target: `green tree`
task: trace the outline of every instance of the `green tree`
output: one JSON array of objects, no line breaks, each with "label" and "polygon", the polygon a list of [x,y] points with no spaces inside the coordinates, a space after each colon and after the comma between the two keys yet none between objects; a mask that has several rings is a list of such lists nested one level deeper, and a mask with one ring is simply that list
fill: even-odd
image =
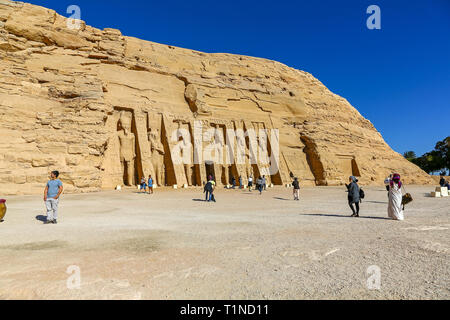
[{"label": "green tree", "polygon": [[405,152],[404,152],[403,156],[407,159],[411,161],[411,160],[416,158],[416,155],[414,151],[407,151]]},{"label": "green tree", "polygon": [[434,172],[445,170],[450,170],[450,137],[448,137],[443,140],[436,143],[434,150],[426,153],[420,157],[412,157],[412,155],[409,151],[404,153],[405,158],[406,158],[418,166],[425,171],[430,174]]},{"label": "green tree", "polygon": [[440,158],[441,159],[440,164],[442,167],[439,169],[443,169],[450,170],[450,136],[443,140],[436,143],[435,150],[437,154]]}]

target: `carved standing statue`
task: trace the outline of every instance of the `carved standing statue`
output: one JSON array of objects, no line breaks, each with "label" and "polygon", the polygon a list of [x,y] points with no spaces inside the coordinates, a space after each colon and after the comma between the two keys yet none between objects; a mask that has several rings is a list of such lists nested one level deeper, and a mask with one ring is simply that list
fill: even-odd
[{"label": "carved standing statue", "polygon": [[135,168],[135,160],[136,156],[135,147],[135,135],[131,131],[131,118],[126,117],[125,113],[123,110],[120,114],[120,118],[118,124],[118,135],[120,146],[120,155],[121,167],[124,172],[125,179],[124,183],[129,186],[133,184]]},{"label": "carved standing statue", "polygon": [[160,140],[159,130],[151,128],[148,134],[148,139],[150,144],[152,164],[155,171],[155,175],[156,181],[159,186],[163,186],[165,184],[164,177],[164,173],[165,169],[164,164],[164,154],[165,154],[163,146]]},{"label": "carved standing statue", "polygon": [[191,186],[193,185],[192,176],[193,172],[193,168],[192,168],[191,164],[184,164],[184,167],[187,183],[190,187]]},{"label": "carved standing statue", "polygon": [[182,122],[178,122],[178,130],[183,129],[185,130],[182,134],[183,139],[182,140],[181,157],[183,162],[184,170],[185,175],[187,184],[190,186],[194,185],[193,184],[192,177],[193,169],[192,165],[193,161],[192,162],[193,153],[193,149],[190,141],[191,137],[189,133],[188,128],[187,126],[183,127],[183,123]]}]

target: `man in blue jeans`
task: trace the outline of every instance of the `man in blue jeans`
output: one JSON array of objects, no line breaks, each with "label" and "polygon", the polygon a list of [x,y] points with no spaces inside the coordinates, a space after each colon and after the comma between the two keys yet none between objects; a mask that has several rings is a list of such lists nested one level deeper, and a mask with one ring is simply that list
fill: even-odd
[{"label": "man in blue jeans", "polygon": [[59,202],[59,198],[63,190],[63,186],[62,181],[58,179],[59,175],[59,171],[51,171],[51,180],[48,181],[44,191],[44,200],[46,205],[47,211],[47,219],[44,224],[49,224],[51,223],[56,224],[57,222],[58,206]]},{"label": "man in blue jeans", "polygon": [[211,177],[209,181],[205,184],[204,188],[204,192],[206,192],[205,201],[208,202],[212,201],[216,202],[216,201],[213,194],[215,186],[215,182]]}]

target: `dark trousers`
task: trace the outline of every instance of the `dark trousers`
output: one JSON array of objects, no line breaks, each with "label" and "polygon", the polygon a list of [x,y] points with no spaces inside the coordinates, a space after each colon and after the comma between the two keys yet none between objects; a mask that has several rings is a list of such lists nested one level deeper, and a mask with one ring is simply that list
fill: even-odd
[{"label": "dark trousers", "polygon": [[[349,205],[354,215],[355,214],[359,214],[359,204],[358,202],[354,203],[353,204],[350,200],[349,202]],[[354,204],[356,208],[356,212],[354,206],[352,205]]]},{"label": "dark trousers", "polygon": [[210,191],[206,191],[205,201],[209,201],[211,196],[211,192]]}]

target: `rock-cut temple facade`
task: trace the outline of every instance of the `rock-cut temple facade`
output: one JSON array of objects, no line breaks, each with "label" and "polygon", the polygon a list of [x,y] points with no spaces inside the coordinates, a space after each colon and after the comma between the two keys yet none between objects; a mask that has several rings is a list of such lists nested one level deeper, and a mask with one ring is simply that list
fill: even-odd
[{"label": "rock-cut temple facade", "polygon": [[[210,54],[151,42],[125,36],[115,29],[98,30],[81,22],[78,29],[69,28],[67,19],[52,10],[25,3],[0,0],[0,194],[20,194],[41,192],[51,170],[59,170],[67,192],[85,192],[113,189],[118,185],[137,185],[142,176],[152,175],[158,185],[201,186],[209,175],[213,175],[219,185],[228,184],[232,177],[246,181],[249,174],[255,178],[265,173],[268,183],[282,185],[291,182],[291,175],[298,177],[303,185],[340,185],[347,181],[350,175],[358,176],[362,184],[380,184],[391,171],[401,173],[407,183],[432,183],[429,176],[389,147],[374,126],[343,98],[331,92],[318,80],[310,74],[270,60],[230,54]],[[194,143],[203,150],[213,144],[221,155],[230,151],[225,136],[230,131],[269,131],[267,142],[269,157],[276,144],[278,170],[267,171],[268,164],[250,160],[252,142],[248,134],[240,143],[245,151],[244,162],[211,161],[197,154],[195,148],[183,157],[193,159],[192,163],[180,163],[173,158],[173,150],[181,143]],[[174,132],[189,132],[188,142],[173,138]],[[277,130],[278,136],[271,136],[269,132]]]}]

